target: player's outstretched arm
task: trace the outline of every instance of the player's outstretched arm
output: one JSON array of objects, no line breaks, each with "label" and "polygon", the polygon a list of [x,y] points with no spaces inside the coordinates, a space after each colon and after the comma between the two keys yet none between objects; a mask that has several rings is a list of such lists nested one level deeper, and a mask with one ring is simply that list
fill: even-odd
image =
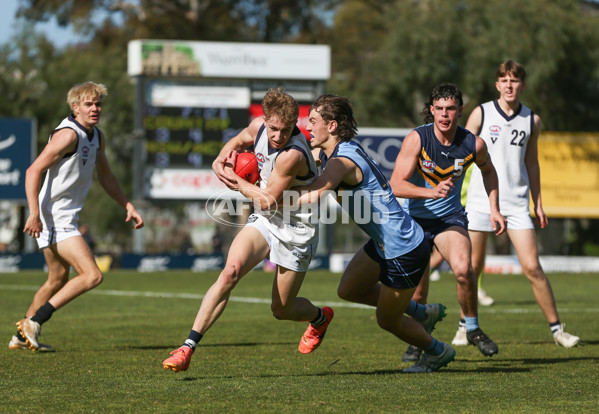
[{"label": "player's outstretched arm", "polygon": [[355,163],[346,158],[332,158],[327,164],[321,175],[314,181],[310,184],[305,186],[296,187],[292,188],[300,194],[297,202],[298,205],[313,203],[318,201],[323,193],[330,191],[334,191],[344,182],[351,185],[356,185],[361,181],[362,177],[357,177],[358,169]]}]

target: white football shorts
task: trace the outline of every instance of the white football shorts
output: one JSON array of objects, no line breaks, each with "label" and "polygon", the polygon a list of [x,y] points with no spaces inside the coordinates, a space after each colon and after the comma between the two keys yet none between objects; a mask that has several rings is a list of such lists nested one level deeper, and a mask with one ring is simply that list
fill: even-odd
[{"label": "white football shorts", "polygon": [[81,236],[81,234],[77,228],[73,227],[68,227],[64,228],[56,228],[48,229],[44,228],[39,238],[36,239],[38,245],[40,249],[43,249],[57,243],[72,237],[77,236]]},{"label": "white football shorts", "polygon": [[307,271],[310,263],[316,251],[318,242],[318,237],[311,243],[303,245],[294,245],[283,242],[271,233],[259,219],[252,222],[248,222],[245,226],[255,228],[262,234],[270,248],[270,255],[269,260],[274,263],[285,268],[298,272],[303,272]]},{"label": "white football shorts", "polygon": [[[466,210],[468,222],[468,230],[491,232],[493,231],[490,220],[490,214],[476,211]],[[510,229],[515,230],[534,229],[533,221],[528,213],[520,213],[515,215],[505,215],[507,222],[507,228]]]}]

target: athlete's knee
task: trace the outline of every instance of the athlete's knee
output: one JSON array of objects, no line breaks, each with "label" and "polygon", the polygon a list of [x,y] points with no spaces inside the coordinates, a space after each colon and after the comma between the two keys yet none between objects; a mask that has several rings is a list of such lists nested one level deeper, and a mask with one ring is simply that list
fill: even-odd
[{"label": "athlete's knee", "polygon": [[220,282],[229,290],[233,288],[239,281],[242,276],[240,272],[241,266],[239,263],[227,263],[221,273],[219,277]]},{"label": "athlete's knee", "polygon": [[287,309],[282,305],[278,303],[272,303],[271,306],[271,310],[274,317],[279,320],[285,320],[289,319],[289,313]]},{"label": "athlete's knee", "polygon": [[364,295],[365,293],[358,290],[350,283],[345,280],[346,284],[342,279],[338,287],[337,292],[338,297],[342,299],[347,301],[354,302],[358,299]]},{"label": "athlete's knee", "polygon": [[527,277],[530,281],[534,281],[543,280],[547,278],[539,262],[528,265],[522,265],[522,271]]},{"label": "athlete's knee", "polygon": [[357,292],[353,289],[352,288],[341,285],[338,288],[337,293],[339,298],[345,300],[345,301],[354,302],[358,301],[363,295],[363,292]]},{"label": "athlete's knee", "polygon": [[87,276],[88,283],[90,289],[94,288],[102,283],[103,279],[103,275],[102,272],[98,269],[97,269],[93,271]]},{"label": "athlete's knee", "polygon": [[347,301],[351,301],[352,295],[349,293],[351,293],[347,287],[342,284],[341,283],[338,287],[337,292],[338,297],[342,299]]},{"label": "athlete's knee", "polygon": [[458,263],[453,266],[452,270],[455,276],[456,280],[459,284],[467,284],[476,283],[476,279],[474,275],[474,271],[467,261],[466,263]]}]

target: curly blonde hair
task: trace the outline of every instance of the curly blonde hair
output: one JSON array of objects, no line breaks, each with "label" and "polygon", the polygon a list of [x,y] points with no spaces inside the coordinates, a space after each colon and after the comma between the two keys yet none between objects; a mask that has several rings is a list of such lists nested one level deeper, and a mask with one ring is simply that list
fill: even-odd
[{"label": "curly blonde hair", "polygon": [[268,120],[274,116],[276,116],[286,125],[296,125],[299,115],[299,103],[281,87],[275,88],[270,88],[265,95],[262,103],[262,107],[266,120]]},{"label": "curly blonde hair", "polygon": [[106,96],[108,93],[107,88],[104,84],[100,84],[96,83],[90,81],[73,86],[69,91],[67,95],[67,101],[66,101],[70,108],[72,108],[73,104],[79,104],[84,97],[96,98]]}]

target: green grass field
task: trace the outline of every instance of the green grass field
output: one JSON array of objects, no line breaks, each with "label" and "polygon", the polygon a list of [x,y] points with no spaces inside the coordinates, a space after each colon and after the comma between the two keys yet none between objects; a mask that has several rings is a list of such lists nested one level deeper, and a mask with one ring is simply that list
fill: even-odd
[{"label": "green grass field", "polygon": [[[318,304],[331,304],[337,312],[322,346],[309,356],[298,353],[297,344],[307,324],[274,320],[269,309],[272,274],[252,272],[239,284],[225,313],[203,339],[187,372],[176,373],[162,369],[161,362],[187,337],[203,294],[215,279],[217,272],[197,273],[186,272],[144,273],[111,270],[100,287],[76,299],[55,314],[44,326],[40,340],[57,348],[55,353],[36,353],[27,350],[9,351],[6,345],[45,275],[41,271],[0,275],[0,336],[5,342],[0,351],[0,412],[45,413],[84,412],[115,413],[146,412],[268,412],[275,413],[332,412],[337,413],[444,412],[476,413],[481,412],[598,412],[599,347],[598,305],[599,274],[550,274],[562,322],[567,323],[567,330],[583,338],[580,346],[569,350],[555,345],[547,324],[533,298],[529,284],[523,276],[487,275],[483,287],[496,299],[496,305],[480,309],[481,327],[499,344],[499,354],[488,359],[471,346],[458,348],[455,362],[433,374],[404,374],[400,371],[410,365],[400,361],[406,345],[376,326],[373,309],[358,308],[337,298],[336,289],[340,275],[322,271],[310,272],[300,293]],[[435,337],[449,343],[455,332],[459,315],[453,277],[445,273],[440,281],[432,283],[430,302],[442,302],[449,308],[447,318],[437,325]]]}]

